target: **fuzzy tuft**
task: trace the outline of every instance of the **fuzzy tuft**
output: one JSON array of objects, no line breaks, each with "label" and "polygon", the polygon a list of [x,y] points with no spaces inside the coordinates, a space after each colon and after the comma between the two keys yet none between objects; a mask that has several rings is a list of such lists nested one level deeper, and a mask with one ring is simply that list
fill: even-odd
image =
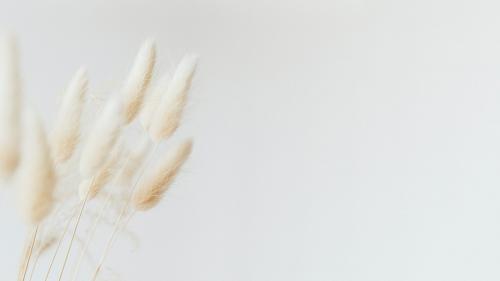
[{"label": "fuzzy tuft", "polygon": [[111,154],[112,154],[107,160],[105,164],[97,173],[92,179],[87,179],[81,182],[79,189],[79,196],[81,200],[84,200],[88,193],[88,200],[95,198],[98,194],[110,181],[112,177],[113,173],[116,169],[118,164],[121,159],[121,155],[122,151],[120,145],[118,145]]},{"label": "fuzzy tuft", "polygon": [[80,122],[85,101],[85,97],[87,90],[88,80],[86,71],[84,68],[80,68],[75,75],[69,84],[65,92],[52,135],[51,144],[53,156],[56,163],[62,163],[68,160],[72,155],[80,139]]},{"label": "fuzzy tuft", "polygon": [[56,178],[53,161],[52,161],[49,148],[44,130],[38,117],[33,111],[28,111],[25,117],[25,128],[24,133],[25,137],[23,151],[23,157],[20,169],[19,180],[19,204],[22,216],[29,223],[34,225],[40,223],[50,212],[54,203],[53,194],[56,184]]},{"label": "fuzzy tuft", "polygon": [[146,211],[156,206],[175,179],[180,169],[189,156],[192,150],[192,140],[189,139],[177,145],[169,151],[165,158],[161,160],[149,177],[140,184],[137,190],[133,195],[132,199],[132,203],[135,209],[141,211]]},{"label": "fuzzy tuft", "polygon": [[109,155],[115,145],[123,125],[123,121],[121,108],[115,100],[110,100],[101,114],[89,136],[84,146],[80,161],[80,172],[85,177],[90,178],[97,174],[97,173],[106,162]]},{"label": "fuzzy tuft", "polygon": [[126,124],[130,123],[134,119],[141,108],[145,94],[152,78],[153,71],[156,58],[156,50],[154,42],[151,40],[147,40],[142,46],[136,57],[135,61],[127,79],[122,89],[123,105],[123,111]]},{"label": "fuzzy tuft", "polygon": [[169,84],[170,84],[171,76],[168,72],[159,80],[146,99],[143,108],[140,113],[140,122],[144,130],[148,131],[149,129],[157,108],[161,100],[163,95],[167,92]]},{"label": "fuzzy tuft", "polygon": [[18,165],[20,157],[20,145],[21,123],[20,125],[21,90],[19,70],[19,56],[16,41],[13,35],[9,34],[0,35],[0,177],[5,178],[10,177],[14,172]]},{"label": "fuzzy tuft", "polygon": [[154,114],[154,118],[149,129],[150,135],[154,142],[158,142],[171,136],[179,126],[187,98],[187,96],[196,68],[198,60],[198,55],[186,55],[179,64],[175,72],[166,92],[163,96]]}]

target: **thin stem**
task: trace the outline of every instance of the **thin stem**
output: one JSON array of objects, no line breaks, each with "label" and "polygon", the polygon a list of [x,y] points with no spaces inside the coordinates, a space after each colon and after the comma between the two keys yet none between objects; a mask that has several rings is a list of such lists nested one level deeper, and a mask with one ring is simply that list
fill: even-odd
[{"label": "thin stem", "polygon": [[33,251],[34,246],[36,239],[36,237],[38,233],[39,225],[37,225],[34,230],[31,243],[30,243],[28,256],[24,267],[22,278],[23,281],[25,280],[26,276],[29,266],[30,261]]},{"label": "thin stem", "polygon": [[[43,226],[43,230],[44,230],[40,236],[41,238],[39,239],[40,243],[40,247],[44,243],[48,232],[47,228],[49,228],[50,223],[54,220],[56,216],[62,209],[62,204],[59,204],[55,210],[54,211],[50,218],[50,221],[47,221]],[[31,281],[37,268],[38,262],[40,257],[42,253],[41,249],[38,249],[34,262],[33,267],[30,273],[29,281]],[[69,219],[68,223],[72,221],[71,220],[73,216],[73,214]]]},{"label": "thin stem", "polygon": [[31,281],[33,277],[34,273],[36,270],[39,258],[41,253],[39,252],[37,252],[37,253],[34,260],[34,264],[32,269],[30,273],[30,276],[28,280]]},{"label": "thin stem", "polygon": [[[30,273],[30,276],[28,280],[31,281],[33,277],[34,273],[36,270],[39,258],[41,254],[41,252],[39,248],[35,257],[33,267]],[[45,231],[39,236],[41,237],[39,241],[40,241],[39,246],[40,247],[43,240],[45,236]]]},{"label": "thin stem", "polygon": [[[47,227],[47,222],[40,227],[42,230],[38,236],[40,237],[39,239],[38,248],[36,252],[36,255],[33,264],[33,268],[31,269],[30,276],[28,280],[31,281],[33,278],[34,274],[36,271],[39,259],[42,253],[42,248],[43,244],[47,238],[46,237],[48,232]],[[37,245],[35,242],[35,246]]]},{"label": "thin stem", "polygon": [[97,279],[99,273],[112,246],[120,228],[120,225],[125,214],[131,203],[131,200],[135,190],[142,177],[144,173],[145,169],[148,165],[156,151],[160,143],[156,143],[152,151],[145,164],[142,168],[136,180],[129,193],[127,201],[122,208],[120,213],[116,221],[112,232],[105,247],[105,249],[98,264],[91,280],[94,281]]},{"label": "thin stem", "polygon": [[[73,232],[70,241],[65,257],[60,274],[59,275],[58,281],[61,281],[63,276],[66,265],[71,251],[72,247],[78,228],[81,218],[86,206],[89,197],[90,191],[92,189],[88,188],[85,198],[82,203]],[[95,178],[93,176],[90,187],[91,186],[94,184]]]},{"label": "thin stem", "polygon": [[31,241],[31,235],[27,235],[23,244],[24,244],[22,254],[18,271],[18,276],[17,281],[22,280],[22,278],[23,272],[25,267],[28,254],[29,250],[29,246]]},{"label": "thin stem", "polygon": [[[112,197],[112,193],[109,193],[106,198],[105,202],[103,206],[100,210],[92,226],[87,239],[80,255],[78,259],[76,267],[73,276],[73,281],[76,281],[78,276],[79,271],[87,250],[90,245],[90,243],[94,236],[98,226],[103,217],[104,213],[108,206],[111,202]],[[112,187],[117,181],[120,175],[128,164],[132,153],[129,151],[125,160],[119,171],[114,176],[111,182]]]},{"label": "thin stem", "polygon": [[50,263],[44,280],[47,281],[48,279],[55,260],[57,255],[59,251],[65,236],[66,236],[68,229],[69,231],[69,226],[70,226],[73,219],[76,214],[76,212],[74,212],[68,220],[68,221],[65,226],[64,230],[59,240],[54,253],[53,255]]},{"label": "thin stem", "polygon": [[77,264],[75,270],[73,274],[73,281],[76,281],[80,270],[80,268],[86,253],[94,236],[98,226],[100,223],[106,210],[111,202],[112,193],[109,193],[104,204],[103,205],[100,210],[97,217],[94,222],[92,226],[86,241],[78,259]]},{"label": "thin stem", "polygon": [[[55,218],[62,209],[63,205],[64,204],[59,204],[52,214],[49,221],[44,224],[44,231],[43,231],[40,239],[40,243],[42,244],[46,238],[45,237],[47,232],[48,232],[46,228],[48,228],[51,222],[55,220]],[[32,280],[38,264],[39,259],[42,253],[39,249],[36,255],[34,262],[33,268],[30,273],[29,281],[31,281]],[[68,226],[73,218],[74,215],[72,214],[67,223],[66,226],[63,236],[61,236],[61,240],[65,236],[66,230]],[[54,256],[54,260],[57,253],[58,251],[56,251]],[[49,268],[49,272],[50,274],[50,269],[52,265]]]}]

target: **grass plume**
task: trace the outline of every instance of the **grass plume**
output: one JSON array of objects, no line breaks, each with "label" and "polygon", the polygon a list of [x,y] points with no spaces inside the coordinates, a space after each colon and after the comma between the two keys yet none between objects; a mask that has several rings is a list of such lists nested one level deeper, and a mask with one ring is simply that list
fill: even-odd
[{"label": "grass plume", "polygon": [[54,200],[53,195],[56,183],[56,177],[54,167],[44,129],[38,116],[32,111],[26,111],[25,120],[24,138],[25,143],[23,147],[23,156],[18,183],[19,187],[19,204],[22,216],[29,223],[35,225],[39,223],[48,215],[52,208]]},{"label": "grass plume", "polygon": [[121,158],[121,146],[117,146],[112,153],[112,154],[106,161],[106,162],[92,179],[87,179],[82,181],[79,187],[79,195],[81,200],[84,200],[87,195],[89,200],[90,200],[97,196],[104,186],[109,183],[118,165]]},{"label": "grass plume", "polygon": [[140,113],[140,121],[143,128],[147,131],[149,130],[152,121],[159,103],[160,103],[162,96],[167,92],[169,84],[172,76],[168,73],[163,76],[160,79],[157,83],[153,88],[151,92],[147,97],[142,110]]},{"label": "grass plume", "polygon": [[134,119],[142,106],[143,100],[152,77],[156,56],[156,48],[154,43],[151,39],[143,43],[143,44],[136,57],[134,64],[124,85],[122,90],[123,100],[123,110],[125,117],[125,122],[128,124]]},{"label": "grass plume", "polygon": [[153,171],[138,187],[132,198],[133,207],[137,210],[144,211],[148,210],[156,206],[175,179],[180,169],[191,153],[192,149],[192,140],[190,139],[184,141],[177,145],[168,152],[165,158],[160,161]]},{"label": "grass plume", "polygon": [[85,177],[94,177],[105,163],[117,140],[123,124],[122,112],[119,103],[115,100],[110,100],[106,106],[95,126],[91,132],[82,152],[80,162],[80,172]]},{"label": "grass plume", "polygon": [[52,134],[51,144],[53,157],[56,163],[66,162],[72,155],[80,139],[80,127],[81,117],[85,101],[85,97],[87,90],[88,79],[86,71],[84,68],[80,68],[76,73],[70,82],[64,94]]},{"label": "grass plume", "polygon": [[198,61],[198,55],[186,55],[179,64],[175,72],[166,92],[163,96],[158,106],[155,111],[154,116],[149,129],[150,134],[153,140],[157,142],[167,138],[172,135],[179,126],[180,122],[187,98],[187,96],[196,68]]},{"label": "grass plume", "polygon": [[16,40],[12,34],[4,34],[0,36],[0,130],[0,177],[5,178],[10,177],[17,168],[20,158],[21,112],[21,90],[19,68],[19,55]]}]

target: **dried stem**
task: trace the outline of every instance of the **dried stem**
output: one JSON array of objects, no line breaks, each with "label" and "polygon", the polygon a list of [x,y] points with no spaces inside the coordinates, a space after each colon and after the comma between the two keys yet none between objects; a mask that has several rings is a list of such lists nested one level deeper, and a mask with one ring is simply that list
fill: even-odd
[{"label": "dried stem", "polygon": [[131,200],[135,190],[142,177],[144,173],[145,169],[148,165],[156,151],[160,143],[156,143],[149,157],[144,165],[141,170],[135,182],[130,191],[128,196],[127,201],[121,210],[119,216],[116,221],[112,232],[105,247],[103,254],[98,264],[91,280],[93,281],[97,280],[98,275],[104,263],[118,233],[119,227],[122,221],[127,210],[131,204]]},{"label": "dried stem", "polygon": [[92,240],[105,212],[111,202],[112,193],[109,193],[106,199],[106,200],[100,210],[97,217],[94,222],[91,228],[82,250],[78,259],[77,262],[73,275],[73,281],[76,281],[84,258]]},{"label": "dried stem", "polygon": [[[28,280],[31,281],[33,277],[35,271],[37,267],[38,261],[42,251],[38,250],[33,263],[33,267],[30,273],[30,276]],[[39,241],[40,241],[39,246],[40,247],[42,246],[41,243],[45,237],[45,232],[47,231],[43,231],[41,235],[39,236],[41,237]]]},{"label": "dried stem", "polygon": [[[89,197],[90,189],[89,189],[84,200],[83,200],[77,219],[70,241],[67,252],[66,253],[64,261],[62,265],[61,271],[59,275],[58,281],[61,281],[70,254],[72,247],[78,228],[81,218],[86,206]],[[94,179],[93,177],[92,184],[93,184]]]},{"label": "dried stem", "polygon": [[74,216],[76,213],[75,211],[68,220],[63,231],[63,232],[60,237],[54,253],[53,255],[46,274],[44,281],[47,281],[51,272],[53,265],[61,246],[65,236],[66,236],[67,232],[68,231]]},{"label": "dried stem", "polygon": [[36,270],[39,258],[41,254],[42,253],[38,252],[35,257],[33,267],[30,273],[30,276],[28,280],[31,281],[33,277],[34,273]]},{"label": "dried stem", "polygon": [[29,248],[29,252],[24,266],[22,278],[21,280],[24,281],[26,277],[27,272],[29,267],[30,260],[32,255],[34,246],[36,239],[38,233],[39,225],[36,225],[33,233],[31,242]]},{"label": "dried stem", "polygon": [[[100,223],[107,208],[112,201],[112,193],[109,193],[106,198],[104,203],[97,216],[92,226],[86,241],[77,262],[72,281],[76,281],[78,276],[79,271],[87,250],[94,236],[98,226]],[[132,155],[132,151],[129,151],[123,165],[122,164],[121,170],[117,172],[113,178],[111,185],[114,185],[118,180],[121,174],[128,164]],[[147,142],[147,135],[145,138]]]}]

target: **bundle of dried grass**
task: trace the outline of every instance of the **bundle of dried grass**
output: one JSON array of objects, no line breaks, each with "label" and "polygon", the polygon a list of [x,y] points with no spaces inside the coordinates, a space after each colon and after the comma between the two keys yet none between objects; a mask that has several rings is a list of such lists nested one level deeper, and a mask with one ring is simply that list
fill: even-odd
[{"label": "bundle of dried grass", "polygon": [[[86,102],[88,81],[86,71],[82,68],[78,70],[66,88],[50,138],[49,144],[39,117],[30,108],[26,112],[22,129],[20,125],[21,101],[17,50],[12,36],[0,37],[0,178],[8,178],[18,170],[16,179],[20,213],[30,227],[30,231],[19,270],[19,281],[31,281],[36,275],[36,268],[40,269],[40,256],[56,245],[44,274],[46,281],[50,278],[53,269],[58,271],[58,280],[62,281],[66,269],[74,260],[69,258],[75,241],[85,241],[74,271],[73,280],[77,280],[81,262],[87,254],[101,221],[114,223],[113,229],[91,280],[96,280],[116,237],[131,218],[135,210],[144,211],[156,206],[176,177],[192,151],[192,140],[186,140],[174,146],[151,172],[149,165],[161,141],[171,136],[180,124],[188,93],[197,63],[197,56],[191,55],[183,57],[171,80],[168,74],[162,77],[142,107],[151,79],[156,58],[156,47],[151,39],[142,45],[127,79],[122,86],[120,96],[109,100],[86,136],[81,123]],[[89,200],[95,198],[100,192],[108,194],[88,233],[80,233],[79,226],[86,216],[92,216],[85,211],[92,208],[99,200],[86,204]],[[133,131],[127,131],[122,135],[123,128],[132,122],[140,112],[140,121],[145,130],[138,130],[142,135],[132,141],[123,141],[122,137],[134,137]],[[56,185],[63,196],[54,196]],[[82,137],[86,137],[80,152],[78,148]],[[125,149],[123,143],[134,144],[131,149]],[[108,186],[122,187],[111,190],[102,190]],[[151,138],[155,141],[154,149],[150,152]],[[142,181],[143,171],[151,173]]]}]

